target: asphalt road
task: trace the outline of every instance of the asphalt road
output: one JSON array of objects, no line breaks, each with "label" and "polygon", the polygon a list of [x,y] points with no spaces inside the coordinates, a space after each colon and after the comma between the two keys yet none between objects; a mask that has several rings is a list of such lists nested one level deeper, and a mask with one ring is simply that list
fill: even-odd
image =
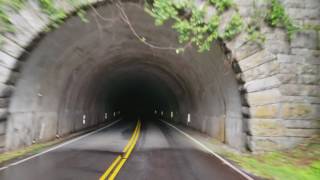
[{"label": "asphalt road", "polygon": [[[141,135],[133,152],[120,171],[116,179],[125,180],[189,180],[193,179],[210,180],[240,180],[245,178],[213,156],[204,151],[183,135],[170,127],[159,121],[142,121]],[[54,180],[58,179],[67,180],[75,179],[76,180],[97,180],[105,171],[119,154],[128,142],[136,125],[136,121],[122,121],[112,126],[101,131],[64,146],[16,165],[0,171],[0,180],[34,180],[39,179]]]}]

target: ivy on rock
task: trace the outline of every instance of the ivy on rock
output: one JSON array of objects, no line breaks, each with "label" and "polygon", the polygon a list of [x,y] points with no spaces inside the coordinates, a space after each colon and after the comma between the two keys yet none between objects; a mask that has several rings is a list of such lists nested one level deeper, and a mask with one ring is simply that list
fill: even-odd
[{"label": "ivy on rock", "polygon": [[[259,0],[267,2],[268,8],[263,9],[256,8],[254,15],[247,22],[241,17],[233,0],[204,0],[200,1],[192,0],[154,0],[145,2],[145,9],[155,20],[155,24],[159,26],[170,20],[172,23],[172,28],[178,32],[178,41],[185,45],[194,44],[200,52],[209,51],[213,42],[219,39],[227,41],[233,39],[239,34],[243,32],[247,34],[247,40],[261,44],[265,41],[265,37],[260,31],[262,23],[263,22],[271,27],[278,28],[282,28],[287,32],[289,41],[293,34],[304,29],[312,29],[319,32],[319,26],[315,27],[311,25],[305,25],[303,28],[296,25],[287,14],[282,4],[277,0]],[[1,44],[1,38],[7,33],[14,33],[15,29],[7,13],[10,10],[18,11],[23,8],[28,0],[0,0],[0,46]],[[49,27],[58,27],[64,20],[67,16],[67,12],[62,8],[58,7],[55,0],[34,0],[38,3],[43,13],[47,14],[51,24]],[[85,12],[81,6],[90,2],[87,0],[64,0],[70,5],[77,8],[75,13],[85,22],[89,21],[85,17]],[[185,47],[176,49],[177,53],[184,51]],[[226,13],[232,12],[229,18],[224,18]],[[227,23],[221,22],[224,16],[223,22],[227,19]]]},{"label": "ivy on rock", "polygon": [[[161,0],[154,0],[152,5],[146,8],[147,12],[155,18],[155,24],[160,25],[164,24],[168,20],[174,20],[172,27],[178,32],[179,36],[178,38],[180,43],[191,43],[195,44],[198,48],[200,52],[211,50],[210,49],[212,42],[219,38],[226,39],[231,39],[241,32],[243,25],[242,19],[238,13],[235,13],[231,19],[225,30],[221,33],[219,29],[220,25],[220,14],[222,13],[231,7],[233,3],[232,0],[211,0],[205,3],[200,7],[196,5],[194,0],[179,0],[175,1]],[[214,5],[216,8],[218,13],[213,15],[206,21],[207,11],[207,7],[210,5]]]},{"label": "ivy on rock", "polygon": [[[242,32],[247,33],[247,40],[263,45],[265,37],[260,31],[263,22],[271,27],[278,28],[282,28],[287,32],[289,41],[293,34],[302,29],[293,23],[292,19],[288,16],[282,4],[277,0],[260,0],[266,2],[267,8],[256,9],[256,13],[250,18],[249,22],[245,22],[238,12],[238,10],[233,0],[205,0],[199,4],[195,4],[202,1],[188,0],[153,0],[151,4],[147,4],[146,10],[151,16],[155,18],[156,25],[161,25],[169,20],[173,20],[173,28],[179,33],[179,43],[191,43],[195,44],[200,52],[209,50],[212,42],[219,39],[228,41],[233,39]],[[223,14],[229,12],[234,12],[227,25],[224,25],[220,22]],[[208,7],[213,7],[209,10],[214,14],[207,21]],[[255,5],[255,0],[254,1],[254,7]],[[176,51],[181,52],[182,50]]]}]

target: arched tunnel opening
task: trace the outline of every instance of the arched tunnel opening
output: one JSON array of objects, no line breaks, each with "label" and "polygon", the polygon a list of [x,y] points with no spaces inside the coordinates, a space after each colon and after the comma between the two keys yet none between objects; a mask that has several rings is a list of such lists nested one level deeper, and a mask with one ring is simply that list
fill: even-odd
[{"label": "arched tunnel opening", "polygon": [[141,119],[141,121],[145,121],[154,120],[155,116],[161,114],[161,111],[164,112],[175,114],[177,113],[179,108],[177,100],[175,95],[172,91],[160,78],[153,75],[142,71],[131,72],[127,72],[112,79],[109,83],[111,87],[106,87],[106,97],[105,101],[106,105],[106,112],[112,112],[116,114],[120,114],[126,120],[132,120]]},{"label": "arched tunnel opening", "polygon": [[[245,148],[244,130],[241,109],[241,96],[238,90],[238,85],[232,68],[227,65],[229,61],[221,44],[217,41],[209,52],[198,53],[196,49],[191,47],[183,53],[178,54],[174,51],[149,46],[138,39],[134,32],[137,32],[148,41],[160,47],[179,47],[177,40],[177,35],[171,28],[170,23],[160,27],[155,26],[152,18],[144,11],[142,7],[134,3],[126,2],[123,6],[127,14],[130,14],[130,21],[134,31],[128,27],[128,24],[122,21],[117,8],[111,4],[103,4],[94,11],[89,10],[87,16],[90,22],[84,23],[77,17],[71,17],[59,28],[46,35],[33,47],[31,52],[24,59],[24,64],[10,103],[10,117],[8,125],[6,147],[10,149],[28,145],[35,141],[43,141],[98,125],[107,121],[112,121],[121,115],[126,120],[140,118],[144,121],[153,120],[160,116],[178,123],[185,124],[192,128],[205,133],[237,149]],[[97,18],[97,13],[101,16],[106,19]]]}]

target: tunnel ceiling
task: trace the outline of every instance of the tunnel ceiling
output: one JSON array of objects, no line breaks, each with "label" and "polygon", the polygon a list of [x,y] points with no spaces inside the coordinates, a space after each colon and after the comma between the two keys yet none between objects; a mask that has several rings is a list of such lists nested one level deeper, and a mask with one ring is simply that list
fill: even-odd
[{"label": "tunnel ceiling", "polygon": [[[135,31],[149,42],[160,47],[180,47],[177,43],[177,34],[171,30],[170,24],[159,27],[154,26],[153,19],[147,14],[140,5],[128,2],[123,4],[126,14],[130,14],[129,18],[134,31],[121,19],[118,9],[113,4],[104,4],[97,8],[97,12],[89,10],[87,16],[90,22],[84,23],[77,17],[71,17],[58,29],[49,33],[44,37],[32,48],[32,52],[27,56],[10,105],[11,118],[8,132],[9,136],[7,141],[9,148],[29,144],[32,140],[49,139],[59,134],[67,134],[104,121],[104,113],[110,113],[121,107],[125,107],[127,98],[131,101],[139,101],[132,96],[143,97],[151,97],[149,104],[158,103],[154,108],[162,109],[167,113],[173,110],[176,115],[174,120],[186,123],[187,115],[191,114],[190,126],[207,133],[237,148],[242,148],[244,146],[240,97],[236,80],[232,69],[224,63],[228,61],[219,43],[215,44],[210,52],[199,53],[191,47],[187,48],[186,52],[179,54],[172,50],[165,50],[161,48],[153,48],[143,43],[135,36]],[[87,123],[83,124],[83,115],[86,115]],[[16,132],[13,136],[12,130]]]}]

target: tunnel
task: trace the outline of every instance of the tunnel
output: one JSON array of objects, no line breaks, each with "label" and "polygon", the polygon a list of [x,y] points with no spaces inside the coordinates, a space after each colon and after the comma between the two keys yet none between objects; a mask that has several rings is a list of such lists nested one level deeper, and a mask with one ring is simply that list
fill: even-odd
[{"label": "tunnel", "polygon": [[[30,145],[35,142],[47,141],[56,137],[65,135],[121,118],[132,121],[139,118],[143,121],[154,120],[160,118],[184,125],[196,130],[207,134],[236,149],[242,149],[246,147],[245,133],[241,110],[241,96],[231,63],[227,56],[222,42],[215,42],[209,52],[199,53],[195,47],[189,46],[184,52],[178,53],[174,49],[181,46],[177,40],[177,34],[171,27],[170,23],[160,26],[155,26],[153,18],[145,12],[143,6],[133,2],[122,2],[123,13],[112,3],[100,3],[94,10],[89,7],[86,16],[88,23],[82,22],[78,16],[71,16],[58,28],[43,35],[30,46],[28,51],[22,58],[23,64],[9,107],[10,117],[8,122],[6,146],[10,149]],[[122,19],[127,13],[129,22]]]}]

